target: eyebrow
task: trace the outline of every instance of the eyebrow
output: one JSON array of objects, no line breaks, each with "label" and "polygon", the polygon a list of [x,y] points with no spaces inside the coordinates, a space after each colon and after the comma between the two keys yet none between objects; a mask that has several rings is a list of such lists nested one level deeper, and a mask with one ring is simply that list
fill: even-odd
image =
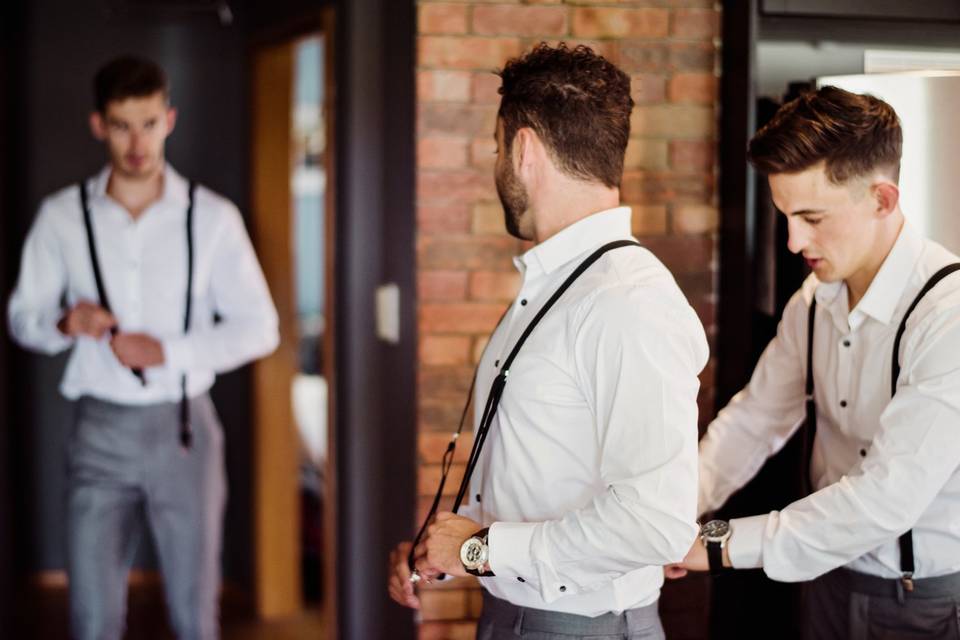
[{"label": "eyebrow", "polygon": [[802,209],[792,212],[788,214],[784,212],[780,209],[774,205],[775,209],[779,212],[789,216],[798,216],[814,214],[823,214],[827,211],[823,209]]}]

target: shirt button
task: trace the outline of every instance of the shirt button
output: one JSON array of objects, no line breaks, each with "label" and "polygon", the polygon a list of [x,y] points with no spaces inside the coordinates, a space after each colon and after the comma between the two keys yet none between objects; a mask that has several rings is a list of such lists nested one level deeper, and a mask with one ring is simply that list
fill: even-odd
[{"label": "shirt button", "polygon": [[843,344],[844,347],[850,347],[851,344],[850,340],[844,340],[842,344]]},{"label": "shirt button", "polygon": [[840,402],[840,406],[844,408],[846,407],[848,403],[847,402],[846,400],[841,400]]},{"label": "shirt button", "polygon": [[860,449],[860,451],[859,452],[861,457],[865,457],[867,455],[867,451],[864,449]]},{"label": "shirt button", "polygon": [[565,592],[566,591],[566,587],[562,585],[559,587],[559,591],[561,592]]},{"label": "shirt button", "polygon": [[499,366],[500,360],[498,359],[496,360],[495,361],[494,366],[497,367]]},{"label": "shirt button", "polygon": [[527,299],[521,299],[520,303],[522,306],[526,306],[527,303]]},{"label": "shirt button", "polygon": [[477,493],[475,497],[477,502],[480,502],[481,500],[481,494]]},{"label": "shirt button", "polygon": [[526,580],[522,577],[518,576],[517,579],[519,582],[524,583],[525,581]]}]

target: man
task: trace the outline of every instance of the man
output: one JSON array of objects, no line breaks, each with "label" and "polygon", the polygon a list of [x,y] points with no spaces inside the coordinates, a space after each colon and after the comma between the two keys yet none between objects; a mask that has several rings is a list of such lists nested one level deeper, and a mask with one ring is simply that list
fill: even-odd
[{"label": "man", "polygon": [[125,56],[104,66],[94,77],[95,109],[89,120],[94,137],[105,144],[110,163],[97,175],[45,198],[25,243],[18,283],[8,306],[11,335],[25,348],[50,354],[73,348],[60,388],[64,396],[78,403],[68,451],[68,569],[72,634],[79,640],[119,640],[124,632],[127,578],[136,545],[137,514],[143,512],[155,542],[173,629],[181,640],[217,639],[222,517],[226,498],[222,431],[208,393],[215,375],[273,351],[279,340],[277,315],[241,217],[233,203],[203,187],[193,187],[164,160],[164,143],[175,127],[176,110],[169,105],[166,75],[154,62]]},{"label": "man", "polygon": [[[429,581],[441,574],[464,576],[468,568],[483,576],[484,604],[476,637],[490,640],[540,632],[559,638],[597,637],[663,638],[657,608],[663,565],[684,554],[696,533],[695,507],[698,374],[709,356],[703,328],[666,268],[646,249],[627,245],[606,252],[576,279],[537,324],[511,365],[502,397],[470,484],[466,516],[440,512],[415,551],[417,575]],[[533,317],[587,256],[611,241],[630,239],[630,209],[617,206],[632,105],[628,76],[588,48],[542,45],[504,67],[496,136],[498,150],[495,178],[508,232],[535,245],[514,261],[523,278],[519,294],[490,340],[478,368],[475,403],[479,428],[488,388]],[[403,605],[419,607],[406,562],[407,542],[393,552],[390,594]],[[483,566],[469,566],[460,560],[466,546],[489,559]]]},{"label": "man", "polygon": [[[812,361],[812,392],[807,435],[815,435],[807,468],[813,493],[778,512],[706,525],[707,542],[727,567],[762,568],[770,578],[783,581],[811,581],[804,601],[807,638],[958,637],[956,602],[960,596],[960,440],[960,275],[946,276],[923,296],[908,318],[901,342],[896,341],[899,326],[919,292],[935,273],[958,259],[944,248],[920,236],[900,211],[898,185],[902,140],[901,126],[891,106],[876,98],[826,86],[786,104],[749,144],[750,162],[768,178],[774,204],[788,219],[790,251],[801,254],[813,272],[786,307],[776,336],[765,350],[749,383],[713,421],[700,445],[700,512],[715,510],[755,474],[767,457],[778,450],[805,420],[808,362]],[[702,571],[710,564],[702,541],[697,541],[684,565]]]}]

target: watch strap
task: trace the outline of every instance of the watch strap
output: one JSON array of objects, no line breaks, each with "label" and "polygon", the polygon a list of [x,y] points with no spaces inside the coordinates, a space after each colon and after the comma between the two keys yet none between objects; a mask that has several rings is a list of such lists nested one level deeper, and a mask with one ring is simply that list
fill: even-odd
[{"label": "watch strap", "polygon": [[722,543],[715,541],[711,542],[705,542],[708,558],[708,562],[711,576],[717,577],[726,571],[723,565],[722,548]]}]

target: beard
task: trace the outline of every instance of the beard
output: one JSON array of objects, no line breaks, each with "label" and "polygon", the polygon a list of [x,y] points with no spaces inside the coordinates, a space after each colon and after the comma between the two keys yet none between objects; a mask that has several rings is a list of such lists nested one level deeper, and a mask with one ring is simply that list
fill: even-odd
[{"label": "beard", "polygon": [[521,218],[529,207],[529,199],[526,190],[513,171],[512,165],[508,162],[503,162],[504,169],[495,172],[495,182],[497,191],[504,213],[504,221],[506,229],[511,236],[523,240],[533,240],[521,230]]}]

